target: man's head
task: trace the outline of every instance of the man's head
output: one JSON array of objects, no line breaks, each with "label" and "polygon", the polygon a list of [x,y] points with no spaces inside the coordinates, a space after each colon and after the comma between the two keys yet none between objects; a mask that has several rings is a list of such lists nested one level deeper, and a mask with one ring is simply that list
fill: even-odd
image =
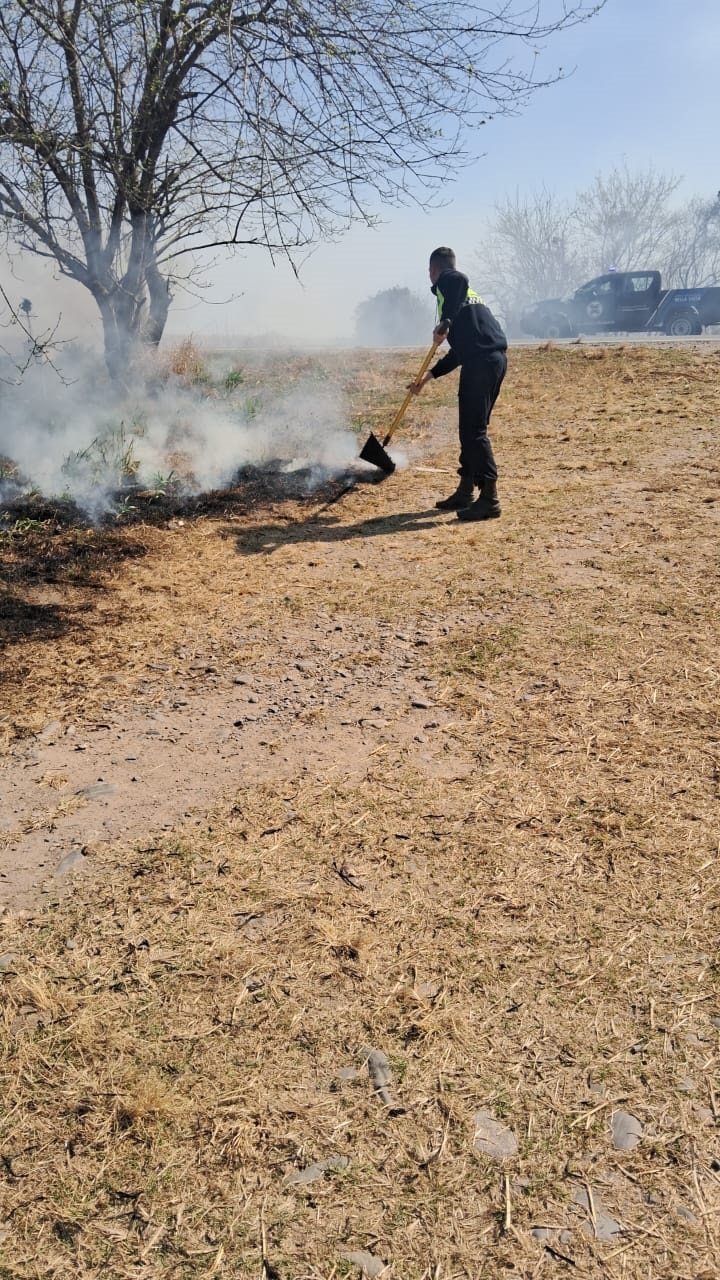
[{"label": "man's head", "polygon": [[429,261],[429,273],[431,284],[435,284],[443,272],[447,270],[454,270],[456,266],[456,259],[454,251],[450,248],[446,247],[438,247],[431,253]]}]

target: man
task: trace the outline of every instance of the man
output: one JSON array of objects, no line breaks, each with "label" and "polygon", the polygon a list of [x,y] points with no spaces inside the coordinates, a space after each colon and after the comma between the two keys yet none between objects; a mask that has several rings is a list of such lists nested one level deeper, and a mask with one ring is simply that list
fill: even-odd
[{"label": "man", "polygon": [[[489,419],[507,369],[507,340],[501,327],[486,304],[469,286],[468,277],[456,269],[456,259],[452,248],[441,247],[434,250],[429,259],[429,273],[432,289],[438,303],[438,318],[433,337],[447,340],[451,349],[411,389],[417,395],[430,379],[441,377],[460,367],[458,398],[460,451],[458,487],[448,498],[436,502],[437,509],[457,511],[458,518],[465,521],[477,521],[497,518],[502,514],[497,492],[498,471],[488,435]],[[476,486],[480,491],[478,498],[473,500]]]}]

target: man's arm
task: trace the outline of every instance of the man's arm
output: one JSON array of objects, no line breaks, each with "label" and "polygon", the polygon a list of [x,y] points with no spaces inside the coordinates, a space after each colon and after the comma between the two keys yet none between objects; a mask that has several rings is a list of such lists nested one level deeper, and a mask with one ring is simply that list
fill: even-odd
[{"label": "man's arm", "polygon": [[428,382],[449,373],[459,366],[460,360],[452,349],[445,356],[440,359],[432,369],[428,370],[418,382],[409,384],[407,389],[417,394],[421,391]]},{"label": "man's arm", "polygon": [[435,379],[444,376],[457,368],[461,364],[460,359],[454,350],[450,349],[436,364],[429,372],[431,378]]}]

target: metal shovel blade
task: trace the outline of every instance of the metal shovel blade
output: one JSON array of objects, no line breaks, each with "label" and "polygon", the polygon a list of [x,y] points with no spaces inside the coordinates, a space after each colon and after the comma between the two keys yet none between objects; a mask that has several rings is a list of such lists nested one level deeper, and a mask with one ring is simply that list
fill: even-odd
[{"label": "metal shovel blade", "polygon": [[375,435],[371,432],[359,456],[364,461],[379,468],[389,475],[395,471],[396,465]]}]

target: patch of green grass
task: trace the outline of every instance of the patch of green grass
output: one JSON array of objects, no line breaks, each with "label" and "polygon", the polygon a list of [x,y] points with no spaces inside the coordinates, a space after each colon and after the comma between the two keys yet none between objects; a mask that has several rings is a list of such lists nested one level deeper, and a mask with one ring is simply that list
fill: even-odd
[{"label": "patch of green grass", "polygon": [[262,406],[262,399],[260,395],[251,395],[243,402],[243,413],[247,421],[253,421],[260,413]]},{"label": "patch of green grass", "polygon": [[237,387],[243,384],[244,380],[244,374],[242,369],[238,368],[233,368],[225,376],[223,380],[223,387],[226,393],[230,393],[237,389]]},{"label": "patch of green grass", "polygon": [[156,472],[151,479],[149,488],[157,492],[163,494],[176,491],[180,484],[180,480],[175,471],[171,469],[168,473]]},{"label": "patch of green grass", "polygon": [[[16,519],[12,525],[8,529],[0,531],[0,541],[7,543],[11,542],[14,538],[30,533],[44,532],[48,526],[49,522],[35,519],[28,517]],[[9,513],[5,512],[0,520],[8,518]]]}]

